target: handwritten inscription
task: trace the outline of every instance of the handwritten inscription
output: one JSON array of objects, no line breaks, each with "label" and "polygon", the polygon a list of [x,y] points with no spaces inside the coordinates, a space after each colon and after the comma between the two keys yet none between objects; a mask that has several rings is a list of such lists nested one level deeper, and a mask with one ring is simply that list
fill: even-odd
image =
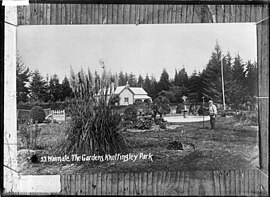
[{"label": "handwritten inscription", "polygon": [[111,154],[99,155],[89,155],[83,154],[81,155],[75,154],[60,156],[42,156],[41,158],[41,162],[82,162],[101,161],[99,162],[108,161],[121,161],[125,162],[129,161],[134,162],[141,159],[144,160],[148,160],[153,161],[152,158],[153,155],[150,153],[147,154],[143,153],[135,154],[131,153],[123,155],[118,153],[119,154],[109,155]]}]

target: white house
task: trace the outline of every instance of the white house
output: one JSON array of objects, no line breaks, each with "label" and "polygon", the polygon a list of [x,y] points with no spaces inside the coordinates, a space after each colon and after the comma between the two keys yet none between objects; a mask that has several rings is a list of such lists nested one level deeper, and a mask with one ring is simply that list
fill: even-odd
[{"label": "white house", "polygon": [[108,102],[111,96],[114,95],[118,95],[120,99],[119,103],[117,104],[122,105],[128,105],[132,104],[136,101],[139,101],[144,102],[148,101],[152,102],[152,101],[151,97],[149,97],[146,91],[141,87],[130,87],[128,83],[127,82],[126,86],[118,86],[113,92],[114,88],[114,83],[112,83],[110,87],[107,89],[105,89],[99,90],[98,94],[96,95],[98,99],[101,95],[105,95],[107,91],[106,102]]},{"label": "white house", "polygon": [[118,86],[115,90],[113,94],[116,95],[118,95],[120,99],[119,104],[120,105],[128,105],[132,104],[136,101],[141,101],[143,102],[148,101],[152,102],[152,101],[151,97],[149,97],[146,91],[141,87],[130,87],[128,83],[127,82],[126,86]]}]

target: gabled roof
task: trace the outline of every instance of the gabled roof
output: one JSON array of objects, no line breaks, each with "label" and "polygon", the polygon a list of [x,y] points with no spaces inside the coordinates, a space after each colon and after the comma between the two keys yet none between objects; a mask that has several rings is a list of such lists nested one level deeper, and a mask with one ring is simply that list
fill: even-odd
[{"label": "gabled roof", "polygon": [[134,95],[134,99],[136,100],[137,99],[150,99],[152,98],[146,95]]},{"label": "gabled roof", "polygon": [[147,95],[147,93],[143,88],[139,87],[130,87],[131,91],[136,95]]},{"label": "gabled roof", "polygon": [[143,88],[139,87],[132,87],[122,86],[118,86],[115,91],[114,94],[119,94],[126,88],[130,90],[134,95],[147,95],[147,93]]},{"label": "gabled roof", "polygon": [[124,90],[126,86],[118,86],[114,92],[114,94],[119,94]]}]

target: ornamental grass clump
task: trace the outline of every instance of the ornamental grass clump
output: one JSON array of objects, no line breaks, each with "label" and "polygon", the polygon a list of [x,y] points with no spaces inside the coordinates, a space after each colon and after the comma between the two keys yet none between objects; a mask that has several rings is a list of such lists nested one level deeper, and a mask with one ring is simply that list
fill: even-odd
[{"label": "ornamental grass clump", "polygon": [[71,70],[70,83],[74,93],[75,97],[72,101],[72,103],[69,108],[71,119],[70,125],[67,131],[65,139],[63,143],[60,147],[61,153],[70,154],[83,154],[92,155],[94,154],[99,155],[121,153],[126,151],[125,139],[120,135],[121,126],[120,122],[121,120],[120,115],[114,111],[110,101],[109,95],[113,92],[113,86],[111,82],[111,78],[110,73],[108,73],[104,70],[101,76],[95,74],[94,78],[88,69],[88,74],[85,74],[82,69],[76,76],[72,69]]}]

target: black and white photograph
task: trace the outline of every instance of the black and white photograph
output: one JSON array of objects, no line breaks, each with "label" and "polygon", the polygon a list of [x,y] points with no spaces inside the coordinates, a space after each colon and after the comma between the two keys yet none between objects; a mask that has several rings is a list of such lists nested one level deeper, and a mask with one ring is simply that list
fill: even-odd
[{"label": "black and white photograph", "polygon": [[[20,25],[16,27],[15,58],[13,63],[16,64],[16,107],[16,123],[17,135],[15,139],[16,149],[16,169],[9,168],[18,174],[17,192],[45,192],[50,187],[51,192],[67,194],[105,194],[133,194],[137,195],[152,194],[147,185],[161,195],[198,194],[203,195],[210,191],[212,176],[214,186],[225,184],[225,194],[235,184],[235,190],[242,185],[239,178],[239,183],[232,177],[257,177],[255,170],[259,169],[262,162],[260,155],[262,146],[260,129],[265,128],[260,125],[262,107],[259,100],[267,97],[261,97],[261,71],[258,67],[263,59],[259,50],[258,27],[254,22],[235,23],[145,24],[106,24],[106,17],[104,22],[99,24],[33,25]],[[192,189],[190,181],[198,185]],[[234,181],[227,184],[228,176]],[[253,183],[249,182],[242,189]],[[8,83],[5,87],[11,87]]]},{"label": "black and white photograph", "polygon": [[17,109],[18,143],[18,166],[23,174],[55,174],[69,172],[109,172],[175,170],[209,170],[247,168],[258,165],[258,148],[257,139],[258,117],[256,99],[257,88],[256,35],[254,24],[210,25],[130,25],[62,26],[42,27],[28,26],[18,28],[17,52]]}]

